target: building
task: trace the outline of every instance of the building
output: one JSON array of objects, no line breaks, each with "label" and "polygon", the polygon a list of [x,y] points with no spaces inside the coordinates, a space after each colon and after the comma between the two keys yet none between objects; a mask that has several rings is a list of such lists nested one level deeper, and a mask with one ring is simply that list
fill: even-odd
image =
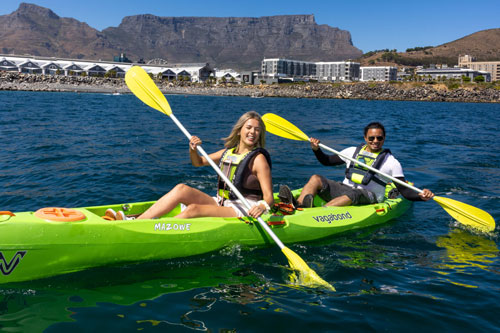
[{"label": "building", "polygon": [[122,78],[124,78],[126,73],[124,69],[121,67],[112,64],[110,65],[105,66],[106,72],[110,74],[111,77]]},{"label": "building", "polygon": [[[27,73],[49,75],[80,76],[106,76],[123,78],[127,70],[138,64],[119,62],[112,62],[89,60],[69,59],[50,57],[20,56],[0,54],[0,71],[13,71],[21,73]],[[145,71],[154,75],[171,80],[189,80],[195,82],[203,82],[210,77],[215,77],[215,71],[208,63],[186,64],[165,64],[160,65],[152,64],[140,64]]]},{"label": "building", "polygon": [[[207,63],[194,63],[190,64],[171,64],[167,66],[162,66],[172,69],[176,73],[178,77],[181,76],[185,79],[189,78],[190,82],[204,82],[211,77],[215,77],[216,71]],[[149,66],[140,66],[146,69]]]},{"label": "building", "polygon": [[486,82],[491,82],[491,76],[489,72],[478,71],[466,68],[443,68],[439,69],[435,68],[431,68],[427,69],[420,69],[416,71],[416,75],[425,77],[429,77],[434,80],[438,80],[443,78],[450,79],[455,79],[462,80],[463,77],[469,77],[472,81],[479,76],[483,76]]},{"label": "building", "polygon": [[63,67],[65,76],[81,76],[83,72],[84,74],[84,69],[80,66],[76,64],[71,62]]},{"label": "building", "polygon": [[3,71],[13,71],[18,72],[18,67],[15,62],[14,62],[4,58],[0,60],[0,70]]},{"label": "building", "polygon": [[54,62],[48,62],[43,65],[42,66],[42,74],[47,75],[59,75],[63,73],[63,71],[62,67],[58,64]]},{"label": "building", "polygon": [[222,82],[237,83],[235,82],[241,83],[241,74],[231,69],[217,69],[216,72],[216,76],[217,82]]},{"label": "building", "polygon": [[477,71],[485,71],[490,73],[491,77],[491,81],[500,81],[500,61],[486,61],[478,62],[475,57],[468,55],[462,55],[464,56],[459,56],[458,61],[458,67],[468,68]]},{"label": "building", "polygon": [[338,62],[316,62],[316,78],[320,81],[355,81],[359,80],[360,76],[360,64],[355,62],[349,61],[342,61]]},{"label": "building", "polygon": [[18,67],[20,73],[37,74],[42,74],[42,69],[38,63],[32,60],[28,59],[26,59],[19,64]]},{"label": "building", "polygon": [[120,56],[114,56],[114,62],[131,63],[132,63],[132,61],[126,57],[127,56],[123,53],[121,53]]},{"label": "building", "polygon": [[255,84],[259,84],[261,82],[258,82],[258,77],[260,73],[256,71],[244,71],[242,72],[241,73],[241,82],[244,84],[251,84],[251,85]]},{"label": "building", "polygon": [[272,78],[283,77],[312,77],[316,76],[316,64],[313,62],[309,62],[296,60],[292,60],[280,58],[273,58],[271,59],[265,59],[262,61],[262,65],[261,69],[262,75],[267,76]]},{"label": "building", "polygon": [[277,58],[273,59],[265,59],[262,61],[261,76],[267,79],[278,79],[277,83],[286,79],[289,81],[304,80],[312,79],[322,81],[357,81],[359,78],[359,72],[360,64],[351,61],[329,62],[311,62]]},{"label": "building", "polygon": [[360,67],[360,81],[397,81],[398,78],[397,67],[389,66],[366,66]]}]

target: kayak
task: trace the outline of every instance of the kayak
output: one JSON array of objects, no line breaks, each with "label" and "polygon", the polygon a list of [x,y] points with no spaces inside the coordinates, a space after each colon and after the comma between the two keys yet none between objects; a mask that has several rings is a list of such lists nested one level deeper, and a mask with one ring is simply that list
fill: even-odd
[{"label": "kayak", "polygon": [[[0,212],[0,284],[31,280],[78,271],[93,267],[193,256],[219,250],[237,244],[248,246],[271,246],[275,243],[257,222],[250,218],[222,218],[208,217],[188,219],[180,219],[173,217],[182,211],[180,206],[158,219],[108,221],[105,216],[106,209],[122,210],[129,216],[139,215],[152,205],[154,201],[75,208],[47,207],[36,211],[14,213],[6,211]],[[411,206],[411,202],[400,197],[391,199],[387,198],[384,202],[370,205],[338,207],[323,207],[324,202],[317,195],[314,200],[315,207],[297,210],[283,209],[289,207],[279,202],[275,193],[276,204],[271,213],[261,216],[279,239],[286,244],[316,240],[355,229],[381,224],[400,216]],[[300,194],[301,189],[293,191],[294,195]]]}]

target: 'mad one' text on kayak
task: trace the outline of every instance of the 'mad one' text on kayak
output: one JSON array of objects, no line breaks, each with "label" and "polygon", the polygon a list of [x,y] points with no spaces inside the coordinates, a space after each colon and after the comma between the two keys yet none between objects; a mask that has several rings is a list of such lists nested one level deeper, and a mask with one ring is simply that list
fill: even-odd
[{"label": "'mad one' text on kayak", "polygon": [[191,225],[190,223],[184,224],[179,224],[173,223],[175,224],[167,223],[156,223],[155,226],[154,230],[157,231],[161,231],[178,230],[182,231],[187,230],[185,231],[190,231],[190,227]]}]

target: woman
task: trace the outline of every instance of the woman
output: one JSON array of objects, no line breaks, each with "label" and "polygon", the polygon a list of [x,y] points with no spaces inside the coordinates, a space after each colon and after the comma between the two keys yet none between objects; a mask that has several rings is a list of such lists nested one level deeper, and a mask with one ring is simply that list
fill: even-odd
[{"label": "woman", "polygon": [[[265,126],[259,114],[254,111],[249,111],[241,116],[233,128],[229,136],[224,139],[226,148],[209,155],[247,200],[252,208],[247,210],[244,205],[230,190],[223,180],[219,179],[217,197],[212,197],[196,189],[184,184],[178,184],[136,219],[150,219],[160,217],[174,209],[180,203],[187,206],[176,218],[211,217],[239,217],[247,215],[256,218],[267,212],[274,203],[272,190],[271,163],[268,152],[263,148],[265,144]],[[194,135],[189,142],[189,152],[192,165],[196,167],[205,166],[209,164],[206,159],[198,154],[196,147],[203,142]],[[122,219],[126,218],[122,211],[116,214],[116,219]]]}]

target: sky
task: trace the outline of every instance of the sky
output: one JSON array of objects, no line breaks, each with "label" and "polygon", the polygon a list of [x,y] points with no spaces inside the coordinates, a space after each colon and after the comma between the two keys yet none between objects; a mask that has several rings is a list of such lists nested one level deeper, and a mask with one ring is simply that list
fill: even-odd
[{"label": "sky", "polygon": [[[65,0],[30,0],[26,2],[48,8],[61,17],[71,17],[83,22],[98,30],[118,26],[125,16],[148,14],[165,17],[180,16],[250,17],[301,14],[313,14],[317,24],[324,24],[351,32],[353,45],[365,52],[383,49],[395,49],[403,53],[407,48],[430,46],[437,46],[485,29],[500,28],[500,0],[432,0],[398,0],[360,0],[356,1],[336,0],[202,0],[122,0],[118,1],[102,0],[69,1]],[[0,6],[0,15],[7,15],[16,10],[22,1],[2,0]]]}]

